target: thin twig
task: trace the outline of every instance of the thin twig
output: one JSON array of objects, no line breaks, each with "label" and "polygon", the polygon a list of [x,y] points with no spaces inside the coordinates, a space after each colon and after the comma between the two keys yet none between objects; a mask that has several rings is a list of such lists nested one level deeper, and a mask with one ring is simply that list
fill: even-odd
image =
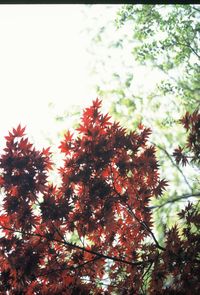
[{"label": "thin twig", "polygon": [[81,268],[90,263],[94,262],[99,259],[101,259],[101,258],[96,256],[94,259],[90,260],[76,266],[67,266],[69,267],[62,266],[59,268],[48,271],[35,276],[33,277],[42,277],[55,272],[58,272],[66,270],[75,270]]},{"label": "thin twig", "polygon": [[194,6],[192,6],[192,8],[200,13],[200,9],[199,9]]},{"label": "thin twig", "polygon": [[187,199],[193,197],[200,197],[200,191],[199,193],[187,194],[182,195],[172,199],[168,200],[165,202],[159,205],[157,205],[149,207],[149,209],[159,209],[166,205],[170,203],[173,203],[182,199]]},{"label": "thin twig", "polygon": [[192,188],[188,181],[186,177],[180,168],[174,161],[171,156],[167,151],[166,149],[159,145],[155,145],[157,144],[153,143],[154,145],[165,153],[170,160],[174,167],[175,166],[177,169],[181,174],[184,179],[185,182],[191,191],[192,193]]},{"label": "thin twig", "polygon": [[[146,275],[150,270],[154,262],[152,261],[149,265],[148,267],[142,276],[142,280],[144,283],[144,279]],[[143,287],[144,287],[142,284],[141,289],[144,295],[145,293],[146,295],[146,289],[144,292]],[[148,278],[145,280],[145,284],[146,282]]]}]

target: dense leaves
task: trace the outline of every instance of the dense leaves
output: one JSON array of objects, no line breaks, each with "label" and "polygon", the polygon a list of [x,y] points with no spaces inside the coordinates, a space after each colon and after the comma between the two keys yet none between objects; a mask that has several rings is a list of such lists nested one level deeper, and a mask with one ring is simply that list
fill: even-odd
[{"label": "dense leaves", "polygon": [[[97,92],[105,102],[110,114],[124,127],[130,130],[135,129],[140,121],[153,130],[149,140],[156,145],[157,151],[156,155],[160,165],[160,174],[169,181],[170,185],[161,198],[153,200],[152,205],[157,207],[153,214],[155,228],[159,241],[163,241],[165,228],[174,225],[177,220],[177,213],[183,205],[184,200],[181,196],[185,198],[199,191],[199,177],[194,162],[190,162],[192,155],[188,148],[184,148],[185,139],[187,135],[179,123],[179,119],[186,113],[190,114],[199,108],[199,82],[200,78],[199,55],[199,17],[200,9],[199,5],[137,5],[132,4],[126,5],[106,6],[100,9],[95,10],[95,6],[88,7],[88,20],[94,15],[93,25],[88,25],[86,38],[90,33],[91,43],[88,49],[92,53],[90,65],[93,65],[91,78],[96,86]],[[180,158],[180,162],[176,162],[173,153],[177,147],[177,154]],[[186,165],[188,160],[190,165]]]},{"label": "dense leaves", "polygon": [[[24,135],[25,128],[17,127],[6,138],[6,147],[0,159],[2,198],[0,221],[1,232],[0,245],[0,294],[138,294],[191,294],[191,285],[193,294],[200,292],[199,278],[199,226],[200,216],[198,210],[191,204],[180,212],[180,217],[186,224],[181,234],[177,226],[167,231],[163,245],[159,244],[153,231],[152,211],[149,204],[152,198],[160,197],[168,182],[160,178],[155,153],[155,147],[149,144],[148,140],[151,130],[139,124],[138,129],[129,133],[116,122],[111,122],[110,117],[100,112],[101,101],[96,98],[91,107],[85,109],[80,124],[75,133],[67,132],[59,147],[64,156],[63,166],[58,169],[62,184],[56,187],[48,182],[48,171],[52,169],[51,154],[48,148],[38,152]],[[194,122],[192,132],[196,132],[196,118],[193,113],[189,118]],[[187,147],[193,149],[193,142]],[[198,137],[195,142],[195,148],[197,145]]]},{"label": "dense leaves", "polygon": [[177,164],[181,162],[184,166],[187,162],[188,164],[188,159],[189,159],[197,164],[199,164],[200,154],[200,114],[197,110],[191,114],[187,112],[183,118],[179,121],[181,122],[188,133],[187,143],[186,144],[185,148],[186,156],[183,152],[183,148],[179,147],[180,148],[175,149],[174,154]]}]

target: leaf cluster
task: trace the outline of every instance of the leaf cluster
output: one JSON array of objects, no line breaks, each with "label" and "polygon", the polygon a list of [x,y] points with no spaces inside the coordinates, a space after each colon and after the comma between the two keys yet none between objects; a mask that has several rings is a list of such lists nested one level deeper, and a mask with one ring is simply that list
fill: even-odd
[{"label": "leaf cluster", "polygon": [[62,184],[58,187],[48,183],[48,173],[52,166],[50,149],[36,150],[26,137],[20,125],[6,136],[6,146],[0,158],[1,177],[0,182],[3,191],[0,220],[1,233],[0,244],[0,294],[83,294],[147,294],[172,294],[172,292],[190,292],[192,284],[194,295],[200,290],[199,281],[199,233],[196,229],[199,225],[199,212],[191,204],[180,213],[180,218],[187,221],[182,237],[178,232],[178,226],[165,233],[165,241],[161,246],[153,233],[152,211],[149,205],[151,198],[161,196],[168,182],[160,178],[154,147],[147,142],[151,131],[140,124],[136,130],[129,133],[116,122],[112,123],[109,116],[100,112],[101,101],[96,98],[91,107],[85,109],[79,126],[76,131],[78,135],[67,132],[59,147],[64,156],[63,166],[58,169]]}]

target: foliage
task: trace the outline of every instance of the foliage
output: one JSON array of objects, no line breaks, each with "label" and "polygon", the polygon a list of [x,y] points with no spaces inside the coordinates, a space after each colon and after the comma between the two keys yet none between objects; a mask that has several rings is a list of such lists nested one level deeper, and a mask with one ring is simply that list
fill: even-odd
[{"label": "foliage", "polygon": [[178,164],[179,164],[181,161],[184,166],[188,162],[188,158],[190,158],[191,162],[196,162],[194,163],[200,164],[200,151],[199,147],[200,137],[200,114],[196,111],[191,115],[187,112],[185,115],[181,120],[181,122],[186,130],[189,134],[187,140],[186,148],[191,152],[191,155],[184,155],[183,153],[183,149],[180,147],[176,149],[173,155],[174,155]]},{"label": "foliage", "polygon": [[[152,200],[152,205],[158,206],[153,215],[154,221],[158,220],[156,230],[159,234],[159,240],[163,240],[164,227],[175,224],[177,213],[183,205],[183,200],[178,200],[176,195],[191,195],[195,190],[199,190],[199,181],[194,165],[189,165],[179,168],[173,157],[174,149],[178,146],[183,146],[186,136],[183,128],[179,123],[179,118],[187,112],[191,113],[199,108],[199,40],[199,16],[200,10],[198,5],[143,5],[126,5],[115,7],[106,6],[100,17],[100,10],[89,33],[93,42],[90,46],[90,51],[94,60],[92,76],[98,93],[109,107],[110,114],[124,126],[130,130],[141,122],[153,130],[149,140],[156,145],[158,161],[161,165],[159,173],[170,181],[170,188],[164,193],[162,201],[173,201],[163,208],[161,199]],[[108,11],[116,9],[114,15]],[[92,8],[88,15],[95,13]],[[171,205],[176,198],[176,204]]]},{"label": "foliage", "polygon": [[[200,290],[200,269],[199,265],[200,259],[199,228],[200,216],[198,208],[190,203],[179,213],[180,221],[184,222],[184,228],[177,225],[165,231],[162,246],[156,239],[150,204],[151,198],[160,198],[167,185],[166,180],[160,178],[154,145],[149,144],[148,140],[151,130],[140,124],[135,131],[129,133],[116,122],[111,122],[110,117],[100,112],[101,103],[97,98],[90,107],[85,109],[79,126],[74,134],[67,132],[59,147],[64,156],[63,166],[58,169],[62,184],[56,187],[48,182],[48,174],[52,167],[50,148],[37,151],[24,135],[25,128],[19,126],[6,136],[6,146],[0,158],[2,198],[0,221],[1,232],[0,245],[0,294],[135,294],[198,294]],[[199,150],[199,113],[187,115],[182,121],[185,125],[188,117],[189,134],[197,134],[193,143],[187,146],[195,156]]]},{"label": "foliage", "polygon": [[158,68],[166,74],[168,78],[158,87],[162,90],[164,95],[170,92],[174,95],[181,96],[184,104],[193,110],[194,105],[199,103],[199,70],[200,54],[199,50],[200,34],[200,27],[199,22],[200,10],[198,5],[126,5],[118,12],[117,24],[119,27],[123,25],[128,21],[131,22],[134,31],[133,36],[137,43],[133,49],[133,56],[143,64],[150,62],[153,66]]}]

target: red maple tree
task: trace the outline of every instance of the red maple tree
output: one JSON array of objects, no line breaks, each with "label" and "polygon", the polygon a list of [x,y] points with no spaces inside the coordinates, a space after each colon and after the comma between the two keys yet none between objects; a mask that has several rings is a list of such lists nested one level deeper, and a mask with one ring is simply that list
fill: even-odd
[{"label": "red maple tree", "polygon": [[[149,144],[148,140],[151,130],[140,125],[138,130],[129,133],[117,123],[111,123],[110,117],[100,112],[101,101],[96,99],[90,107],[85,109],[76,136],[70,132],[66,133],[59,148],[64,155],[63,165],[59,170],[61,186],[52,185],[48,181],[48,172],[52,167],[50,148],[36,151],[24,133],[25,129],[20,126],[12,130],[6,138],[6,146],[0,158],[0,184],[2,188],[0,223],[0,294],[78,294],[147,294],[200,294],[200,235],[199,231],[200,215],[196,207],[190,203],[178,215],[186,223],[181,234],[177,225],[165,233],[165,240],[161,246],[153,233],[152,211],[149,203],[152,198],[161,196],[168,182],[160,178],[155,152],[155,147]],[[191,118],[192,130],[188,147],[194,153],[195,159],[199,156],[199,117],[197,113],[182,123],[189,128]],[[174,152],[178,162],[182,159],[178,149]]]}]

